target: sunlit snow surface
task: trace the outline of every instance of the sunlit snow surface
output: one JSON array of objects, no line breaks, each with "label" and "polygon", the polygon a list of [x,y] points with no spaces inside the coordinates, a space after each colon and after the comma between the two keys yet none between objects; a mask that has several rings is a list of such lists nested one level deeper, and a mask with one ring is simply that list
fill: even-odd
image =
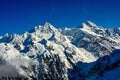
[{"label": "sunlit snow surface", "polygon": [[[81,27],[77,28],[72,28],[58,29],[49,23],[47,23],[43,26],[37,26],[29,31],[22,34],[23,35],[13,34],[14,35],[7,34],[3,36],[0,37],[0,73],[0,77],[5,76],[9,76],[7,77],[14,75],[13,77],[18,76],[23,76],[29,79],[31,79],[35,78],[39,80],[48,79],[58,79],[60,78],[65,80],[66,79],[74,79],[76,80],[81,78],[79,75],[78,78],[74,78],[78,75],[77,73],[83,73],[88,74],[89,70],[91,70],[94,65],[96,60],[106,55],[110,55],[110,52],[111,54],[113,50],[120,49],[120,29],[108,29],[101,27],[97,26],[97,25],[90,21],[85,22]],[[109,71],[104,74],[105,76],[100,78],[104,79],[103,78],[107,79],[106,75],[111,75],[108,73],[112,73],[113,72]],[[84,70],[82,72],[78,71],[76,69],[80,69],[80,68]],[[75,71],[72,74],[71,70],[72,72],[74,68]],[[113,71],[114,75],[117,72]],[[55,74],[56,75],[58,76],[56,78]],[[86,76],[87,78],[87,75],[83,75]]]}]

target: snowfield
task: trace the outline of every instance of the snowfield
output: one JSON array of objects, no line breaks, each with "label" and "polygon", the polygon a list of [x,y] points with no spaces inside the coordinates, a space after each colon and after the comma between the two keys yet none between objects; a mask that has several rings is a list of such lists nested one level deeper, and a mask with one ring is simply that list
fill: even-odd
[{"label": "snowfield", "polygon": [[[4,34],[6,35],[0,37],[0,79],[9,80],[9,79],[18,80],[71,80],[106,80],[110,79],[110,80],[114,79],[119,80],[120,78],[118,72],[119,74],[119,62],[118,55],[120,47],[120,28],[107,29],[99,26],[90,21],[85,22],[87,23],[83,23],[81,27],[77,28],[70,28],[58,29],[49,23],[45,23],[45,25],[43,26],[37,26],[29,31],[22,34],[21,35],[17,34]],[[115,77],[111,78],[111,74],[115,75],[113,76]]]}]

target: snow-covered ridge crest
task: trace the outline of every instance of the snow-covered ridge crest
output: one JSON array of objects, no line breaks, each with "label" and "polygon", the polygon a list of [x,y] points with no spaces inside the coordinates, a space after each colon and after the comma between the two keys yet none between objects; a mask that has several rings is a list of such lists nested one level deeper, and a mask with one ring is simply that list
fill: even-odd
[{"label": "snow-covered ridge crest", "polygon": [[87,21],[81,24],[83,25],[79,28],[90,27],[95,27],[93,28],[98,27],[96,24],[91,21]]},{"label": "snow-covered ridge crest", "polygon": [[[6,34],[5,36],[1,36],[0,41],[0,58],[1,56],[3,61],[4,60],[16,69],[18,69],[18,74],[20,74],[20,76],[24,76],[24,78],[32,79],[36,79],[40,80],[44,79],[49,80],[49,79],[56,80],[60,79],[63,80],[69,79],[68,76],[69,69],[74,69],[78,62],[89,63],[97,60],[97,59],[106,55],[109,55],[112,51],[116,49],[120,49],[120,36],[119,29],[108,29],[102,28],[90,21],[88,21],[82,25],[84,27],[78,28],[68,28],[59,30],[51,24],[47,22],[45,25],[37,26],[29,31],[22,34],[23,35],[13,34],[14,35]],[[0,78],[1,79],[2,74]]]},{"label": "snow-covered ridge crest", "polygon": [[97,27],[97,25],[91,21],[88,21],[85,23],[91,27]]},{"label": "snow-covered ridge crest", "polygon": [[39,25],[35,27],[35,28],[30,30],[29,32],[33,32],[40,31],[44,33],[57,32],[59,30],[57,29],[53,26],[53,25],[48,22],[46,22],[43,26]]}]

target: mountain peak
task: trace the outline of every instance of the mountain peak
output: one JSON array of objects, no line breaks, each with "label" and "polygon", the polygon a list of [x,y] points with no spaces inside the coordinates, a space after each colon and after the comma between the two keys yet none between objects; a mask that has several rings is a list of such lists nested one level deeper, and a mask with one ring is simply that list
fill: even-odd
[{"label": "mountain peak", "polygon": [[50,27],[52,25],[48,22],[47,21],[44,25],[44,27]]},{"label": "mountain peak", "polygon": [[[15,69],[15,71],[17,71],[20,76],[15,76],[16,80],[18,80],[21,75],[24,76],[28,78],[27,80],[43,80],[41,79],[50,80],[69,80],[73,79],[78,80],[78,79],[85,80],[89,78],[95,80],[103,76],[103,73],[114,69],[119,66],[120,62],[120,55],[117,55],[116,53],[119,53],[119,50],[115,51],[114,52],[116,54],[110,56],[111,57],[105,57],[102,56],[109,55],[113,50],[117,49],[120,49],[120,35],[116,35],[116,34],[120,34],[120,30],[118,29],[106,29],[97,27],[97,25],[90,21],[87,21],[87,22],[83,24],[81,28],[67,28],[59,30],[49,23],[47,22],[42,26],[39,25],[35,27],[29,32],[25,32],[25,33],[21,35],[13,34],[14,35],[6,34],[5,36],[1,36],[0,39],[0,69],[0,80],[6,79],[10,79],[7,75],[9,71],[10,73],[11,71],[9,67],[13,67],[12,71]],[[98,61],[94,62],[96,60],[102,57],[103,57],[103,58]],[[9,63],[7,67],[4,67],[7,63]],[[95,79],[90,77],[95,75]],[[5,73],[6,74],[2,74],[1,73]],[[104,79],[100,79],[98,80],[102,80]],[[12,79],[14,79],[13,76]],[[95,73],[93,72],[96,71]]]},{"label": "mountain peak", "polygon": [[87,25],[90,27],[96,27],[97,25],[91,21],[87,21],[86,24]]},{"label": "mountain peak", "polygon": [[83,22],[81,28],[85,29],[90,30],[98,29],[98,26],[94,23],[91,21],[86,21],[84,24]]},{"label": "mountain peak", "polygon": [[46,22],[43,26],[39,25],[37,26],[33,29],[32,29],[29,31],[30,33],[38,31],[46,33],[57,31],[58,31],[57,28],[56,28],[51,24],[48,22]]},{"label": "mountain peak", "polygon": [[46,30],[48,31],[46,32],[52,32],[50,31],[55,32],[59,30],[53,26],[53,25],[48,22],[47,21],[43,27],[43,30],[47,31]]},{"label": "mountain peak", "polygon": [[83,22],[81,28],[94,28],[98,27],[96,24],[91,21],[86,21],[84,24]]}]

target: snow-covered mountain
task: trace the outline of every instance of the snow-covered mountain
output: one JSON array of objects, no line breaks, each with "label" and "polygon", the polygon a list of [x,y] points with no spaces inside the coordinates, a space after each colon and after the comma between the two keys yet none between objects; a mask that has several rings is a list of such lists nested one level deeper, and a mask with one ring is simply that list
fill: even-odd
[{"label": "snow-covered mountain", "polygon": [[[90,21],[86,21],[88,22],[81,24],[83,25],[78,28],[70,28],[58,29],[49,23],[45,23],[45,25],[43,26],[37,26],[29,31],[22,34],[23,35],[15,34],[4,34],[6,35],[0,37],[0,66],[1,64],[0,71],[0,79],[10,79],[8,78],[19,80],[23,79],[24,80],[28,79],[29,80],[78,80],[91,79],[91,77],[98,74],[99,72],[96,71],[98,71],[100,71],[93,67],[99,62],[99,58],[100,59],[104,59],[104,56],[115,54],[111,52],[120,49],[120,28],[116,29],[108,29],[98,26],[92,22]],[[110,56],[110,63],[112,59]],[[101,73],[107,75],[107,71],[106,73]],[[105,62],[101,60],[101,64],[103,62]],[[95,74],[93,70],[96,70]],[[94,75],[89,75],[92,73]]]},{"label": "snow-covered mountain", "polygon": [[70,28],[66,28],[62,30],[62,33],[68,37],[72,44],[73,44],[79,48],[83,48],[95,55],[95,56],[99,58],[100,57],[106,55],[110,53],[115,49],[120,49],[120,31],[119,27],[118,29],[108,29],[98,26],[92,22],[91,21],[87,21],[85,24],[84,22],[80,28],[76,28],[72,29]]}]

